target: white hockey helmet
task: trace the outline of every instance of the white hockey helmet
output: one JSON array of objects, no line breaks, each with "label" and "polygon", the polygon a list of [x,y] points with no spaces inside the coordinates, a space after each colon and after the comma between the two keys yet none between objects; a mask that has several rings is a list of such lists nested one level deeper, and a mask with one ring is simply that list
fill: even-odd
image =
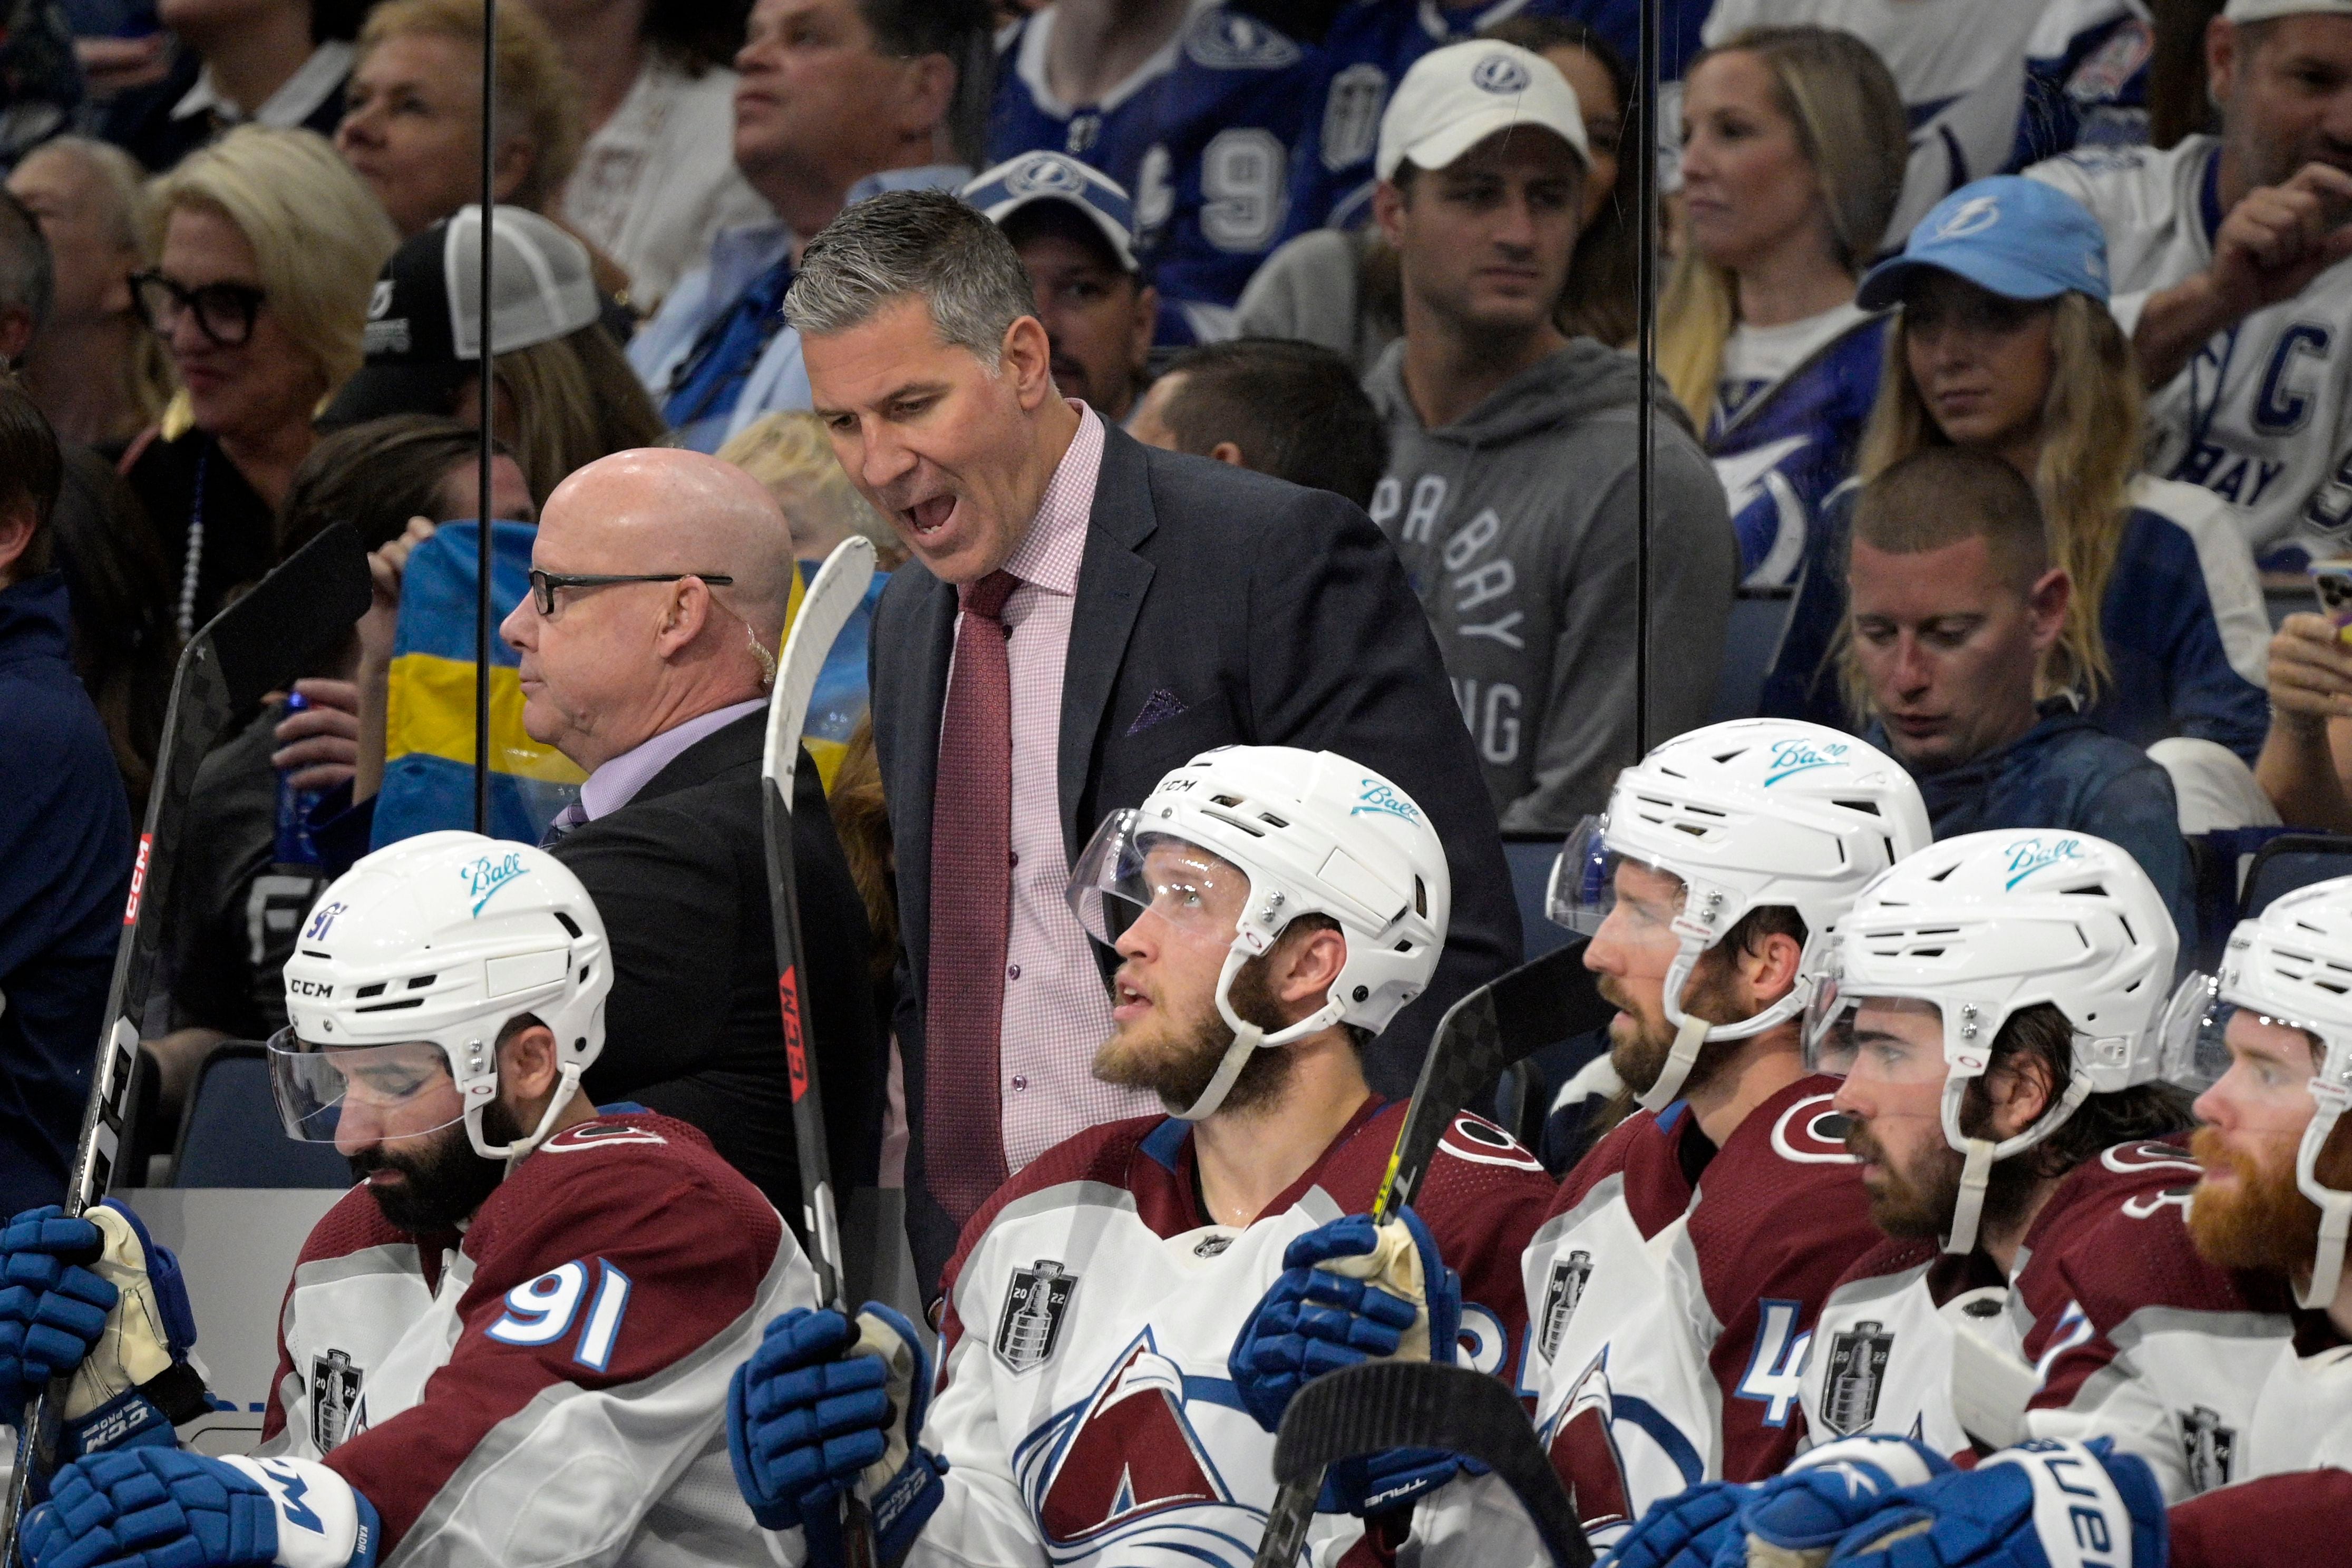
[{"label": "white hockey helmet", "polygon": [[2315,1164],[2352,1098],[2352,877],[2327,880],[2281,894],[2258,915],[2238,924],[2228,943],[2218,977],[2193,974],[2184,980],[2168,1014],[2165,1029],[2168,1055],[2189,1063],[2200,1086],[2216,1080],[2230,1064],[2224,1037],[2230,1015],[2242,1008],[2310,1035],[2321,1046],[2322,1061],[2307,1084],[2315,1110],[2299,1144],[2296,1170],[2298,1190],[2322,1211],[2313,1280],[2301,1299],[2305,1307],[2325,1307],[2336,1295],[2352,1219],[2352,1193],[2326,1186],[2318,1181]]},{"label": "white hockey helmet", "polygon": [[[1618,776],[1605,817],[1588,817],[1568,841],[1553,871],[1548,904],[1554,922],[1589,935],[1597,931],[1614,904],[1613,866],[1624,857],[1679,878],[1686,890],[1682,913],[1672,925],[1680,946],[1664,981],[1664,1011],[1677,1038],[1657,1080],[1639,1099],[1645,1108],[1660,1111],[1678,1095],[1704,1042],[1748,1039],[1797,1017],[1807,1006],[1813,971],[1837,922],[1871,878],[1932,841],[1928,817],[1916,785],[1896,760],[1851,735],[1801,721],[1766,718],[1715,724],[1669,740]],[[1789,995],[1749,1019],[1717,1026],[1684,1015],[1681,1000],[1699,956],[1753,909],[1776,905],[1791,906],[1807,925],[1799,981]]]},{"label": "white hockey helmet", "polygon": [[[520,1157],[541,1141],[602,1051],[611,971],[604,925],[580,880],[553,856],[535,847],[459,831],[437,831],[405,840],[368,854],[324,890],[306,918],[283,974],[290,1024],[268,1042],[273,1087],[289,1135],[304,1141],[332,1141],[351,1085],[370,1062],[387,1068],[373,1082],[400,1082],[445,1059],[472,1145],[485,1158]],[[480,1114],[498,1092],[497,1039],[504,1024],[523,1012],[540,1018],[558,1040],[560,1083],[537,1129],[509,1145],[491,1145],[483,1134]]]},{"label": "white hockey helmet", "polygon": [[[1201,1099],[1178,1115],[1196,1121],[1215,1112],[1253,1049],[1283,1045],[1339,1023],[1378,1033],[1426,987],[1439,959],[1450,911],[1450,883],[1443,845],[1420,808],[1397,786],[1341,756],[1286,747],[1228,747],[1201,754],[1165,776],[1139,807],[1112,812],[1075,862],[1066,896],[1082,925],[1094,939],[1110,946],[1138,915],[1151,908],[1183,931],[1180,888],[1146,864],[1152,851],[1174,843],[1207,852],[1249,878],[1243,913],[1234,928],[1192,932],[1227,952],[1213,1000],[1236,1039]],[[1291,921],[1306,913],[1328,915],[1343,929],[1348,956],[1322,1009],[1270,1036],[1239,1017],[1230,1004],[1230,986],[1244,962],[1269,950]],[[1197,859],[1180,872],[1187,879],[1215,873]]]},{"label": "white hockey helmet", "polygon": [[[2166,1077],[2162,1026],[2179,942],[2163,896],[2127,851],[2090,834],[2013,829],[1969,833],[1934,844],[1897,864],[1865,888],[1840,925],[1833,963],[1818,977],[1805,1038],[1816,1055],[1845,1014],[1868,997],[1932,1001],[1941,1012],[1946,1068],[1940,1110],[1945,1138],[1966,1159],[1947,1251],[1972,1250],[1990,1166],[2042,1142],[2091,1094],[2117,1091]],[[2040,1003],[2057,1007],[2075,1031],[2073,1070],[2057,1100],[2030,1126],[2000,1143],[1964,1135],[1958,1121],[1966,1083],[1986,1072],[1997,1038],[2011,1015]]]}]

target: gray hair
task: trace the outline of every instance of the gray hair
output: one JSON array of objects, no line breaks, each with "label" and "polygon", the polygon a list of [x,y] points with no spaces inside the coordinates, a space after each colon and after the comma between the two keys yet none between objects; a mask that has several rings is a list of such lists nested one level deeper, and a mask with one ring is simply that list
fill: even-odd
[{"label": "gray hair", "polygon": [[1005,334],[1018,318],[1036,315],[1034,294],[1019,256],[999,228],[979,211],[943,191],[886,192],[848,207],[810,242],[782,305],[787,320],[804,336],[828,336],[855,329],[897,300],[918,296],[926,302],[940,340],[968,350],[993,372]]},{"label": "gray hair", "polygon": [[34,216],[12,195],[0,189],[0,308],[17,308],[26,310],[36,332],[47,322],[54,290],[53,263],[49,249]]}]

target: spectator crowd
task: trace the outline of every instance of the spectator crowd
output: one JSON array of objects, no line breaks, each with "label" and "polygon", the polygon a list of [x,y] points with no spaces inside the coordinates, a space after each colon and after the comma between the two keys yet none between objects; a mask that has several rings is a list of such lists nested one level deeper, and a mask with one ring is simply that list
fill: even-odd
[{"label": "spectator crowd", "polygon": [[[1867,740],[1915,779],[1937,838],[2003,828],[2095,835],[2130,853],[2193,952],[2226,936],[2242,855],[2280,831],[2352,831],[2352,2],[1668,0],[1655,145],[1639,140],[1633,0],[506,0],[485,121],[483,0],[0,0],[0,1213],[56,1199],[68,1168],[179,648],[326,525],[349,521],[368,551],[374,599],[349,638],[232,729],[195,772],[155,994],[139,999],[158,1152],[213,1051],[286,1026],[278,977],[319,889],[372,847],[470,821],[474,681],[490,685],[496,831],[545,845],[594,898],[610,933],[613,1037],[586,1087],[692,1123],[788,1216],[801,1216],[762,851],[759,759],[777,644],[804,580],[843,538],[871,539],[884,568],[819,682],[791,823],[838,1184],[899,1188],[925,1291],[992,1191],[1068,1135],[1160,1102],[1087,1071],[1113,1020],[1103,964],[1063,895],[1096,824],[1212,747],[1287,746],[1349,756],[1422,802],[1452,881],[1443,957],[1363,1059],[1372,1090],[1407,1092],[1439,1014],[1523,955],[1507,843],[1559,845],[1648,747],[1718,720],[1800,717]],[[491,669],[473,668],[476,593],[501,618]],[[1655,271],[1654,368],[1633,351]]]}]

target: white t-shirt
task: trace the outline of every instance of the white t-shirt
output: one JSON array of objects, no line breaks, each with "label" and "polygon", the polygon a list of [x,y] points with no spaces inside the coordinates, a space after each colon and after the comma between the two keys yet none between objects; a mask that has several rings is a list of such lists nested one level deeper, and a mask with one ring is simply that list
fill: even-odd
[{"label": "white t-shirt", "polygon": [[1756,396],[1780,382],[1815,353],[1872,314],[1850,300],[1823,313],[1769,328],[1742,323],[1735,329],[1724,345],[1717,391],[1718,423],[1735,418]]}]

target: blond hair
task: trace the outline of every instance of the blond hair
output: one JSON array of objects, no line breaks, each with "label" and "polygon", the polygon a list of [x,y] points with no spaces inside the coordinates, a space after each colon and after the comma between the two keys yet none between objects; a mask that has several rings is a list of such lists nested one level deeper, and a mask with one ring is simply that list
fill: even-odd
[{"label": "blond hair", "polygon": [[377,274],[400,240],[379,202],[323,137],[309,131],[247,124],[192,154],[153,183],[149,222],[152,246],[159,250],[172,213],[184,207],[211,210],[233,225],[252,248],[268,308],[312,361],[331,391],[362,362],[362,327]]},{"label": "blond hair", "polygon": [[565,336],[496,356],[493,381],[506,391],[515,421],[513,447],[534,497],[543,502],[572,472],[611,453],[660,444],[667,431],[647,393],[601,323],[593,322]]},{"label": "blond hair", "polygon": [[[70,156],[79,159],[100,199],[100,217],[107,237],[120,249],[137,257],[139,267],[152,267],[157,256],[147,172],[127,152],[112,143],[76,134],[49,139],[26,153],[19,167],[48,156]],[[159,416],[173,394],[176,381],[163,338],[143,329],[131,334],[131,350],[122,367],[126,390],[142,427]]]},{"label": "blond hair", "polygon": [[798,538],[811,534],[861,535],[874,543],[887,570],[904,559],[904,551],[890,526],[855,486],[840,465],[820,417],[808,410],[772,413],[747,426],[721,445],[716,455],[744,469],[774,497]]},{"label": "blond hair", "polygon": [[[2061,636],[2043,664],[2041,695],[2080,687],[2087,704],[2112,675],[2105,647],[2100,612],[2129,512],[2127,485],[2139,465],[2143,394],[2127,341],[2105,307],[2072,290],[2052,301],[2053,373],[2041,413],[2042,446],[2032,481],[2048,535],[2050,558],[2072,576],[2074,590]],[[1924,447],[1953,444],[1928,412],[1909,371],[1904,321],[1899,313],[1889,325],[1879,392],[1860,450],[1856,474],[1865,483]]]},{"label": "blond hair", "polygon": [[[1907,160],[1907,122],[1899,89],[1875,51],[1852,34],[1812,26],[1748,28],[1693,60],[1686,80],[1707,59],[1735,51],[1755,55],[1771,71],[1777,109],[1794,125],[1803,155],[1819,177],[1839,265],[1856,276],[1879,247],[1900,197]],[[1738,323],[1736,279],[1729,269],[1707,259],[1685,237],[1659,302],[1658,370],[1703,433],[1714,405],[1725,345]]]},{"label": "blond hair", "polygon": [[[495,108],[502,140],[523,139],[533,152],[530,167],[506,202],[551,214],[577,162],[583,136],[580,92],[545,22],[527,5],[508,4],[499,6],[494,68],[499,94]],[[369,16],[355,45],[360,60],[387,38],[415,36],[444,37],[467,46],[468,60],[478,62],[486,11],[482,0],[384,0]]]}]

